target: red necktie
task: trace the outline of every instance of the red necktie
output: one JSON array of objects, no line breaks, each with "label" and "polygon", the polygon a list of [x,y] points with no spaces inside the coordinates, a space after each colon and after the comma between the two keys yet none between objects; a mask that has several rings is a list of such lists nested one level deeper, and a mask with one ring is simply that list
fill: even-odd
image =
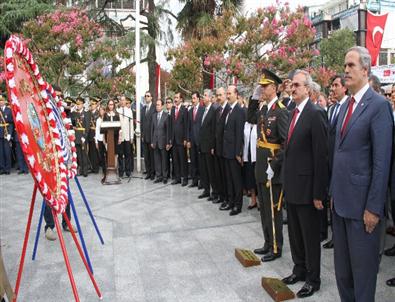
[{"label": "red necktie", "polygon": [[289,141],[293,133],[297,117],[299,113],[299,110],[296,108],[293,115],[290,126],[288,133],[287,143],[289,143]]},{"label": "red necktie", "polygon": [[345,136],[344,135],[345,130],[349,121],[351,117],[353,112],[353,108],[355,101],[354,97],[352,97],[349,102],[346,116],[341,129],[341,137]]},{"label": "red necktie", "polygon": [[193,121],[195,121],[196,117],[197,106],[195,106],[193,110]]},{"label": "red necktie", "polygon": [[175,118],[177,121],[178,118],[179,110],[177,106],[175,109]]}]

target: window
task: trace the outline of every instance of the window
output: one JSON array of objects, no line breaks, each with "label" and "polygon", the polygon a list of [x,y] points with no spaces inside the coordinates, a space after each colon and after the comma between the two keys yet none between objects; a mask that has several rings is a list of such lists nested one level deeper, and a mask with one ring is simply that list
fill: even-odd
[{"label": "window", "polygon": [[387,61],[388,55],[386,51],[380,51],[379,58],[379,65],[387,65],[388,63],[388,59]]}]

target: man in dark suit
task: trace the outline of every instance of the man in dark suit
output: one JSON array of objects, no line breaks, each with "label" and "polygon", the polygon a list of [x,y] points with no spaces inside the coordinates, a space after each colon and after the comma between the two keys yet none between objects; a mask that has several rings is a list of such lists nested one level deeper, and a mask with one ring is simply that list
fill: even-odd
[{"label": "man in dark suit", "polygon": [[[215,176],[214,160],[215,134],[216,116],[215,114],[216,112],[212,103],[211,104],[212,91],[207,88],[204,92],[203,102],[205,107],[203,115],[201,121],[201,126],[199,134],[200,160],[201,166],[200,172],[201,178],[201,182],[205,193],[208,193],[208,201],[216,201],[218,198],[218,191],[217,180]],[[210,187],[211,189],[211,196],[210,193]]]},{"label": "man in dark suit", "polygon": [[89,120],[90,120],[88,136],[88,144],[89,148],[88,153],[89,160],[91,167],[91,171],[96,174],[99,172],[99,155],[98,151],[96,147],[95,135],[96,129],[96,122],[99,116],[98,103],[101,99],[94,97],[90,97],[90,109]]},{"label": "man in dark suit", "polygon": [[320,212],[323,208],[323,201],[327,195],[328,175],[327,119],[325,111],[312,103],[309,99],[309,93],[312,80],[308,72],[297,69],[293,77],[292,84],[292,96],[297,108],[291,113],[292,117],[288,131],[283,164],[283,187],[284,195],[287,201],[288,230],[292,257],[294,264],[293,270],[291,275],[282,280],[287,284],[294,284],[299,281],[306,281],[302,288],[297,292],[297,297],[302,298],[310,296],[320,289],[320,258],[321,254],[320,239],[320,222],[321,216]]},{"label": "man in dark suit", "polygon": [[0,174],[10,174],[11,166],[11,139],[13,132],[14,127],[12,113],[10,108],[6,106],[6,100],[4,96],[0,95]]},{"label": "man in dark suit", "polygon": [[215,177],[217,181],[219,198],[218,201],[212,201],[215,203],[221,203],[220,210],[228,209],[228,199],[226,178],[225,163],[225,159],[223,156],[223,139],[225,120],[226,117],[230,108],[229,104],[227,104],[225,90],[222,86],[216,90],[216,95],[218,106],[215,112],[215,143],[214,150],[215,160],[214,165],[215,173]]},{"label": "man in dark suit", "polygon": [[[191,175],[192,183],[189,187],[197,187],[200,173],[199,168],[199,134],[201,122],[204,110],[204,106],[200,106],[200,95],[197,91],[192,93],[192,105],[188,113],[188,122],[187,143],[187,147],[189,150],[191,171]],[[203,198],[207,197],[208,192],[203,192],[198,198]]]},{"label": "man in dark suit", "polygon": [[188,183],[187,163],[186,150],[187,142],[188,120],[188,110],[182,105],[183,97],[180,92],[175,94],[174,99],[174,105],[171,110],[171,128],[172,132],[171,137],[171,142],[173,153],[174,166],[175,174],[175,180],[171,184],[173,185],[181,183],[182,179],[182,186],[186,186]]},{"label": "man in dark suit", "polygon": [[143,109],[141,113],[141,127],[142,131],[141,134],[141,138],[143,143],[144,157],[145,169],[147,174],[145,179],[149,179],[153,180],[155,176],[154,156],[154,152],[151,146],[151,135],[152,121],[152,117],[155,112],[155,107],[152,103],[152,95],[148,90],[145,94],[145,102],[146,104]]},{"label": "man in dark suit", "polygon": [[[282,207],[277,206],[282,203],[281,196],[282,187],[281,180],[281,168],[283,159],[284,145],[287,137],[288,123],[288,112],[285,106],[278,100],[277,93],[278,86],[282,81],[277,75],[267,69],[263,69],[263,74],[259,82],[263,96],[267,103],[267,112],[259,117],[258,128],[258,133],[257,152],[255,170],[255,177],[257,184],[259,198],[261,221],[265,242],[263,248],[255,249],[254,252],[258,254],[263,254],[262,262],[272,261],[280,257],[282,253],[283,239],[282,230],[283,226]],[[254,103],[258,105],[256,99],[252,99],[249,107]],[[273,233],[273,226],[275,230],[275,239]]]},{"label": "man in dark suit", "polygon": [[[335,143],[336,129],[340,108],[348,98],[347,92],[347,88],[345,86],[345,79],[344,75],[337,74],[332,78],[331,89],[330,87],[335,103],[328,110],[328,149],[329,171],[329,178],[331,179],[332,166],[333,162],[333,155]],[[324,205],[324,208],[321,232],[327,233],[328,225],[328,212],[329,204],[327,201]],[[323,245],[323,248],[329,249],[333,248],[333,240],[331,239]],[[331,217],[332,222],[332,214]]]},{"label": "man in dark suit", "polygon": [[242,164],[243,135],[245,119],[245,112],[240,106],[237,101],[238,97],[238,92],[236,86],[230,85],[227,90],[227,98],[230,108],[225,120],[223,139],[223,156],[225,159],[225,165],[227,186],[229,202],[228,206],[223,210],[231,210],[230,214],[231,216],[239,214],[242,208],[242,200],[243,194],[241,165]]},{"label": "man in dark suit", "polygon": [[151,137],[151,146],[154,150],[156,179],[153,183],[158,183],[163,181],[164,184],[167,184],[168,169],[168,158],[167,153],[170,148],[169,140],[170,132],[170,121],[168,113],[163,111],[163,102],[160,100],[156,100],[156,112],[153,116],[152,120]]},{"label": "man in dark suit", "polygon": [[334,255],[336,279],[341,301],[374,301],[379,261],[380,235],[380,221],[383,217],[388,185],[388,179],[391,166],[391,162],[393,123],[392,110],[388,101],[370,88],[368,82],[371,65],[371,58],[367,49],[362,47],[352,47],[347,52],[345,58],[345,83],[351,96],[340,109],[337,126],[330,191],[333,202]]}]

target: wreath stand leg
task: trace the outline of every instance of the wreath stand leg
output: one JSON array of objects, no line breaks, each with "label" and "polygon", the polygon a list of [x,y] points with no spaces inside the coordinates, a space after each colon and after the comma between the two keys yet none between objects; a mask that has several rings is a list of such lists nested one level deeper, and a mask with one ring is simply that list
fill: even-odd
[{"label": "wreath stand leg", "polygon": [[[90,272],[93,273],[93,269],[90,260],[88,252],[86,246],[82,230],[80,226],[79,219],[77,213],[72,196],[70,189],[70,186],[68,186],[68,192],[67,190],[68,195],[68,199],[74,216],[80,239],[84,252],[86,258],[89,266]],[[68,224],[69,229],[73,235],[74,232],[71,226],[71,225]],[[65,217],[66,224],[68,219],[69,222],[68,216],[66,221]],[[68,215],[63,215],[63,217],[67,216]]]},{"label": "wreath stand leg", "polygon": [[33,249],[32,260],[34,261],[36,257],[37,250],[39,238],[41,227],[43,219],[45,207],[45,199],[43,199],[41,210],[40,214],[39,221],[35,238],[34,248]]},{"label": "wreath stand leg", "polygon": [[[73,239],[75,243],[80,256],[84,264],[92,283],[94,287],[99,298],[102,299],[102,296],[100,290],[92,273],[88,265],[88,263],[86,259],[79,243],[75,234],[75,232],[71,231],[71,234]],[[70,230],[72,230],[72,227],[70,222],[66,214],[67,213],[63,213],[63,216]]]},{"label": "wreath stand leg", "polygon": [[32,195],[31,203],[26,227],[24,240],[23,244],[21,257],[20,261],[19,266],[16,283],[14,293],[15,291],[15,295],[13,301],[14,302],[16,302],[19,290],[21,280],[26,252],[30,231],[34,207],[37,191],[38,188],[36,183],[35,183]]},{"label": "wreath stand leg", "polygon": [[57,231],[60,243],[66,266],[72,289],[76,302],[80,302],[74,278],[70,264],[68,256],[63,237],[58,218],[54,210],[52,208],[52,213],[55,224],[56,230]]},{"label": "wreath stand leg", "polygon": [[[102,245],[104,245],[104,241],[97,225],[88,202],[86,198],[77,176],[75,176],[74,179],[80,192],[82,198],[85,204],[87,210],[94,226],[97,234],[100,240]],[[69,187],[70,189],[70,186]]]}]

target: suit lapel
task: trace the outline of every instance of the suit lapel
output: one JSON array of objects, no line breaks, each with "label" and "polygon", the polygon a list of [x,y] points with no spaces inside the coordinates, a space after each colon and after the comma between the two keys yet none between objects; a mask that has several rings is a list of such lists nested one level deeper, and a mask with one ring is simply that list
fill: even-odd
[{"label": "suit lapel", "polygon": [[[365,109],[367,108],[370,103],[371,96],[372,92],[370,87],[363,96],[362,98],[355,109],[348,123],[343,136],[341,136],[341,140],[340,142],[341,144],[356,121]],[[344,120],[344,116],[347,110],[348,106],[349,100],[347,102],[347,106],[344,107],[346,107],[343,114],[343,119],[337,121],[340,126],[339,132],[339,136],[340,134],[342,125]]]},{"label": "suit lapel", "polygon": [[[305,116],[310,109],[313,105],[309,99],[306,104],[298,119],[294,127],[294,129],[291,137],[290,138],[289,143],[291,143],[291,142],[297,134],[299,130],[301,123],[303,123]],[[290,122],[288,127],[288,131],[289,133],[289,129],[292,119],[291,117]],[[294,110],[296,110],[295,108]]]}]

